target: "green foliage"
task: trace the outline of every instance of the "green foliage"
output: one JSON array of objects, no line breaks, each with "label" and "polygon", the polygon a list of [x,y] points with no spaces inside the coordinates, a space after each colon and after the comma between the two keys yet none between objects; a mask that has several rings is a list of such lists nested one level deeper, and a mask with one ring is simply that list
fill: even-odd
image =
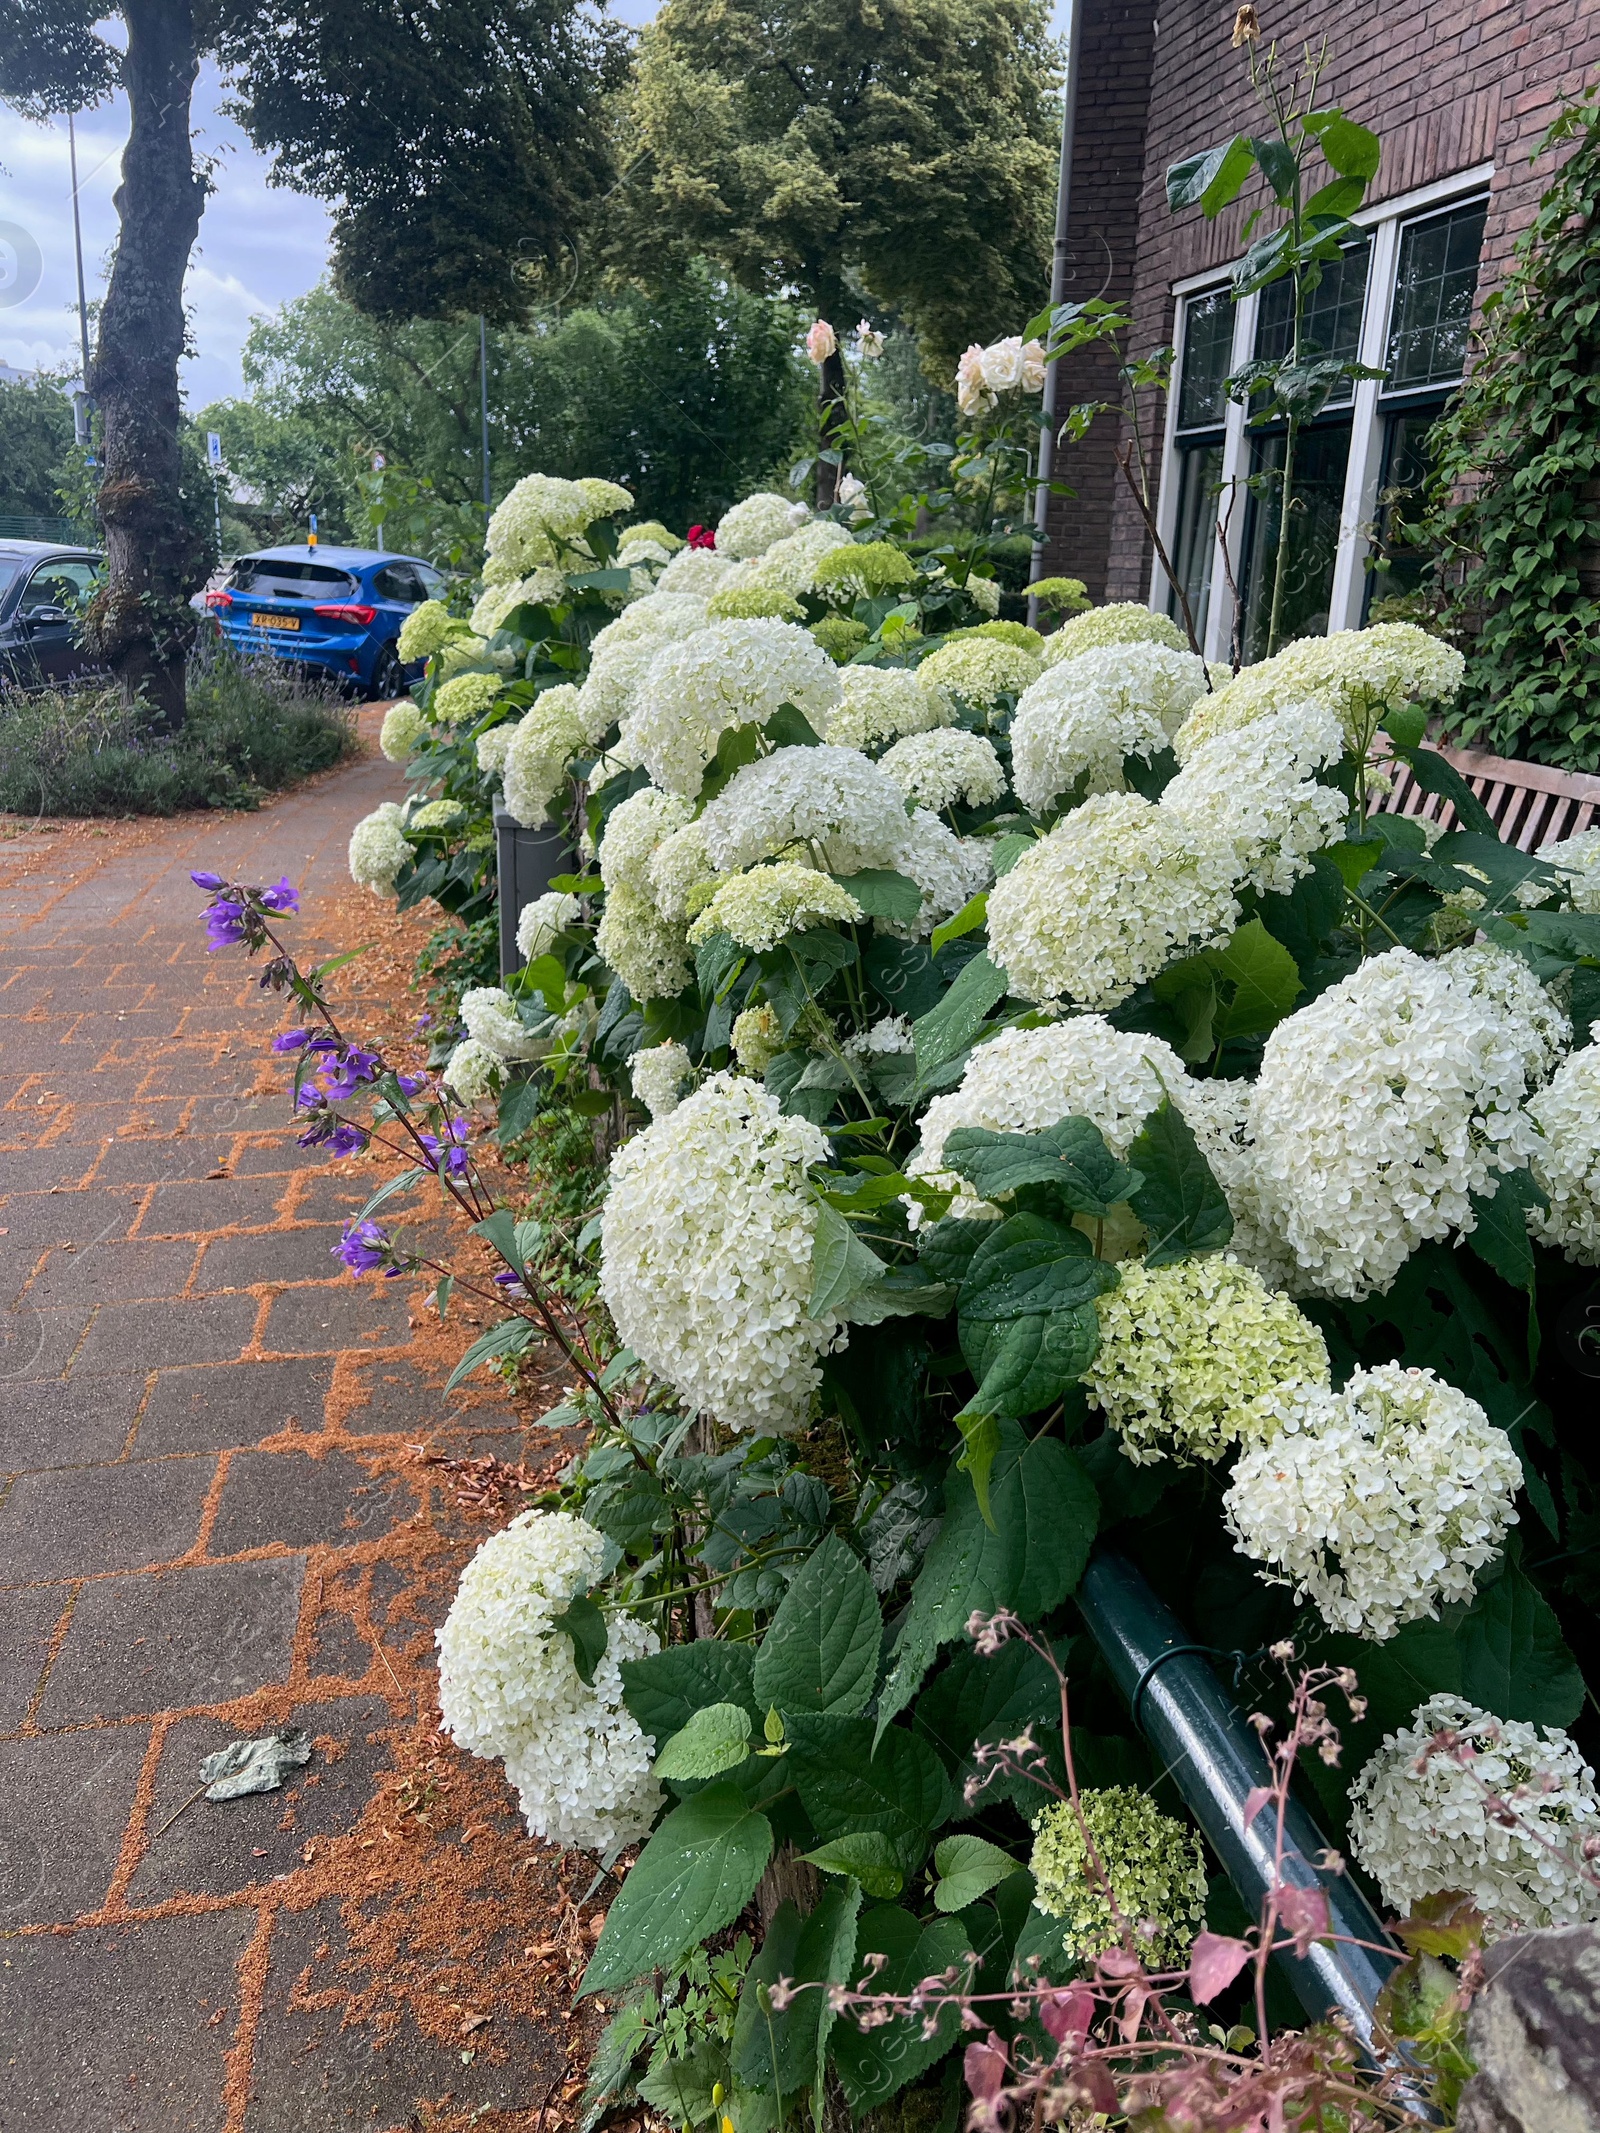
[{"label": "green foliage", "polygon": [[801,1713],[856,1715],[866,1708],[876,1680],[882,1628],[877,1600],[865,1571],[838,1534],[830,1534],[809,1558],[788,1589],[756,1657],[753,1686],[759,1705],[776,1707],[787,1720]]},{"label": "green foliage", "polygon": [[0,722],[0,809],[17,813],[68,816],[170,815],[189,808],[253,809],[267,793],[283,789],[341,760],[354,746],[349,711],[326,695],[304,690],[295,671],[241,664],[219,651],[191,672],[188,722],[177,736],[158,736],[110,690],[89,688],[8,698]]},{"label": "green foliage", "polygon": [[73,407],[54,381],[42,378],[29,381],[0,381],[0,515],[55,518],[61,515],[59,484],[62,466],[74,439]]},{"label": "green foliage", "polygon": [[608,1912],[599,1943],[585,1973],[581,1991],[589,1993],[618,1987],[653,1969],[672,1963],[737,1916],[752,1895],[773,1848],[773,1827],[734,1784],[723,1779],[670,1812],[651,1837]]},{"label": "green foliage", "polygon": [[[489,332],[491,466],[498,494],[529,467],[572,479],[601,469],[635,495],[637,514],[679,526],[717,516],[793,446],[804,419],[809,379],[795,350],[796,322],[786,302],[749,295],[697,260],[651,299],[628,287],[572,311],[541,310],[528,327],[504,326]],[[258,539],[299,528],[315,508],[327,533],[370,541],[381,522],[386,545],[457,569],[473,569],[483,534],[477,335],[457,322],[375,321],[324,284],[252,326],[242,357],[248,398],[214,404],[197,419],[223,436],[228,468],[261,494]],[[389,463],[379,476],[369,472],[370,453],[381,446]]]},{"label": "green foliage", "polygon": [[1541,146],[1574,145],[1518,248],[1516,266],[1484,303],[1479,356],[1457,399],[1429,436],[1435,464],[1422,540],[1441,552],[1445,624],[1462,633],[1468,656],[1466,685],[1451,727],[1460,741],[1562,767],[1592,769],[1600,733],[1600,680],[1592,649],[1600,625],[1600,594],[1593,575],[1593,487],[1600,470],[1600,101],[1591,98],[1565,110]]},{"label": "green foliage", "polygon": [[611,201],[602,231],[609,258],[656,283],[697,250],[719,258],[749,288],[795,287],[843,332],[854,280],[916,330],[926,359],[948,375],[963,345],[1024,314],[1033,290],[1046,283],[1055,161],[1055,65],[1044,8],[1032,0],[917,0],[885,17],[852,0],[811,0],[785,12],[752,1],[674,0],[646,30],[623,121],[631,182]]}]

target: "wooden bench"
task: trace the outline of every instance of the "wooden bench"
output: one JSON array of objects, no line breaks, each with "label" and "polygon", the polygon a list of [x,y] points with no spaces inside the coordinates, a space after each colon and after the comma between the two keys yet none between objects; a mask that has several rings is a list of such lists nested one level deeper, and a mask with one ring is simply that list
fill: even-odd
[{"label": "wooden bench", "polygon": [[[1443,747],[1438,751],[1461,773],[1494,820],[1502,840],[1527,853],[1564,840],[1596,825],[1600,814],[1600,777],[1504,758],[1473,749]],[[1383,811],[1439,821],[1447,830],[1456,820],[1453,803],[1421,790],[1403,765],[1395,771],[1393,788],[1381,803]]]}]

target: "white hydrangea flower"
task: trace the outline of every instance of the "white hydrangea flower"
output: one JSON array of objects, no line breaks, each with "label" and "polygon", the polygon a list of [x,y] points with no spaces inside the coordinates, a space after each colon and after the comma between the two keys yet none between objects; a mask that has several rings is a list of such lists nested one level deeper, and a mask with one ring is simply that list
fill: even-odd
[{"label": "white hydrangea flower", "polygon": [[[1351,1790],[1351,1848],[1398,1914],[1409,1916],[1426,1897],[1452,1890],[1468,1894],[1494,1935],[1595,1922],[1600,1916],[1600,1897],[1583,1856],[1584,1841],[1600,1837],[1600,1804],[1592,1771],[1572,1737],[1560,1729],[1500,1719],[1453,1694],[1438,1694],[1415,1709],[1410,1726],[1388,1736],[1362,1769]],[[1465,1765],[1447,1750],[1426,1754],[1431,1740],[1448,1729],[1473,1753]],[[1490,1795],[1506,1805],[1491,1811]]]},{"label": "white hydrangea flower", "polygon": [[1228,1247],[1230,1255],[1256,1272],[1270,1289],[1304,1293],[1304,1280],[1289,1244],[1275,1225],[1261,1176],[1251,1117],[1254,1083],[1219,1076],[1205,1081],[1190,1080],[1171,1091],[1229,1204],[1234,1226]]},{"label": "white hydrangea flower", "polygon": [[909,1018],[898,1013],[882,1016],[866,1030],[849,1038],[842,1048],[846,1054],[859,1059],[908,1054],[914,1050],[914,1039]]},{"label": "white hydrangea flower", "polygon": [[907,736],[895,742],[880,760],[880,766],[906,796],[937,813],[960,802],[973,809],[999,799],[1006,789],[1005,773],[992,743],[985,737],[952,727]]},{"label": "white hydrangea flower", "polygon": [[501,986],[470,988],[463,993],[460,1005],[460,1018],[469,1036],[502,1061],[524,1061],[538,1056],[541,1042],[522,1024],[514,1002]]},{"label": "white hydrangea flower", "polygon": [[814,590],[816,569],[823,556],[842,546],[852,544],[852,536],[846,528],[828,520],[817,520],[803,526],[767,548],[757,562],[748,566],[761,582],[768,583],[797,598]]},{"label": "white hydrangea flower", "polygon": [[785,1047],[784,1033],[776,1010],[766,1001],[744,1008],[734,1020],[729,1041],[730,1047],[741,1070],[754,1078],[762,1077],[771,1062]]},{"label": "white hydrangea flower", "polygon": [[1150,643],[1186,653],[1189,641],[1173,621],[1138,603],[1115,603],[1088,609],[1067,619],[1046,639],[1041,657],[1047,669],[1108,646]]},{"label": "white hydrangea flower", "polygon": [[398,765],[405,762],[424,736],[427,724],[419,707],[407,698],[391,705],[385,714],[380,732],[379,747],[386,759]]},{"label": "white hydrangea flower", "polygon": [[1571,1022],[1523,958],[1488,941],[1456,947],[1440,958],[1440,966],[1506,1019],[1521,1050],[1524,1069],[1530,1088],[1546,1083],[1573,1040]]},{"label": "white hydrangea flower", "polygon": [[662,1118],[678,1107],[685,1084],[693,1078],[693,1066],[686,1048],[680,1042],[669,1041],[633,1052],[628,1064],[634,1095],[656,1120]]},{"label": "white hydrangea flower", "polygon": [[851,665],[841,670],[842,700],[829,716],[824,738],[836,746],[864,749],[905,736],[951,725],[955,712],[948,696],[936,686],[928,686],[920,672],[884,667]]},{"label": "white hydrangea flower", "polygon": [[1509,1439],[1467,1395],[1432,1372],[1391,1363],[1354,1372],[1341,1392],[1310,1384],[1293,1388],[1276,1401],[1277,1425],[1268,1443],[1243,1450],[1222,1504],[1239,1552],[1266,1566],[1262,1575],[1312,1601],[1331,1627],[1382,1643],[1407,1622],[1436,1615],[1439,1602],[1470,1601],[1476,1589],[1475,1572],[1498,1556],[1509,1527],[1519,1522],[1514,1502],[1523,1474]]},{"label": "white hydrangea flower", "polygon": [[929,654],[916,671],[924,687],[938,687],[982,710],[993,710],[1006,696],[1019,696],[1041,673],[1040,658],[1021,648],[986,636],[952,639]]},{"label": "white hydrangea flower", "polygon": [[489,585],[472,610],[471,627],[480,636],[487,639],[493,636],[507,616],[517,607],[525,603],[550,606],[559,602],[565,590],[565,576],[561,571],[545,566],[532,572],[522,579]]},{"label": "white hydrangea flower", "polygon": [[1458,693],[1464,671],[1464,658],[1454,648],[1412,624],[1392,623],[1295,641],[1269,659],[1247,669],[1198,705],[1173,744],[1182,762],[1201,742],[1251,725],[1288,704],[1316,700],[1339,717],[1351,746],[1364,750],[1387,713],[1410,703],[1449,702]]},{"label": "white hydrangea flower", "polygon": [[498,1055],[475,1039],[469,1038],[457,1043],[440,1074],[441,1081],[453,1091],[463,1103],[470,1106],[492,1093],[501,1074],[502,1063]]},{"label": "white hydrangea flower", "polygon": [[476,742],[476,757],[479,770],[487,779],[503,779],[506,761],[518,724],[517,720],[507,720],[479,735]]},{"label": "white hydrangea flower", "polygon": [[1542,847],[1536,854],[1539,860],[1559,870],[1566,878],[1569,896],[1575,909],[1589,915],[1600,914],[1600,828],[1592,828],[1560,842]]},{"label": "white hydrangea flower", "polygon": [[1329,1364],[1323,1336],[1286,1296],[1273,1294],[1259,1276],[1231,1256],[1198,1258],[1150,1269],[1137,1260],[1123,1262],[1120,1287],[1096,1299],[1101,1344],[1082,1381],[1089,1397],[1104,1413],[1134,1464],[1153,1464],[1164,1457],[1216,1462],[1237,1444],[1259,1440],[1275,1426],[1277,1397],[1294,1384],[1328,1384]]},{"label": "white hydrangea flower", "polygon": [[998,616],[1000,601],[1000,585],[993,578],[975,574],[970,574],[965,588],[986,619],[991,620]]},{"label": "white hydrangea flower", "polygon": [[827,922],[858,922],[864,915],[854,897],[830,876],[793,861],[781,861],[732,876],[721,884],[689,931],[689,942],[697,944],[720,931],[753,952],[765,952],[790,935]]},{"label": "white hydrangea flower", "polygon": [[609,1616],[607,1648],[589,1685],[578,1674],[570,1638],[553,1619],[599,1578],[605,1559],[605,1538],[585,1521],[562,1512],[526,1511],[483,1544],[469,1561],[439,1637],[441,1718],[444,1728],[460,1745],[482,1756],[503,1758],[531,1833],[565,1846],[610,1854],[647,1834],[662,1798],[651,1768],[654,1747],[623,1703],[620,1664],[660,1648],[652,1630],[618,1611]]},{"label": "white hydrangea flower", "polygon": [[923,896],[916,920],[908,924],[880,919],[874,921],[875,930],[908,939],[926,939],[940,923],[958,911],[993,879],[993,846],[983,837],[959,838],[939,816],[919,806],[908,820],[906,840],[894,869],[916,882]]},{"label": "white hydrangea flower", "polygon": [[[793,501],[775,492],[757,492],[732,506],[719,521],[715,530],[716,552],[734,561],[749,560],[763,555],[778,542],[798,531]],[[808,514],[803,504],[801,523]]]},{"label": "white hydrangea flower", "polygon": [[487,550],[500,567],[498,575],[510,571],[519,579],[539,566],[557,562],[556,542],[573,542],[596,513],[580,483],[533,472],[519,480],[491,515],[487,531]]},{"label": "white hydrangea flower", "polygon": [[625,1143],[614,1158],[603,1214],[601,1291],[623,1342],[675,1388],[688,1407],[744,1432],[782,1434],[802,1426],[821,1375],[817,1359],[835,1343],[835,1321],[808,1317],[817,1204],[806,1178],[810,1166],[827,1159],[828,1143],[816,1125],[782,1113],[776,1099],[750,1079],[723,1072],[713,1076],[671,1113]]},{"label": "white hydrangea flower", "polygon": [[1547,1086],[1528,1102],[1526,1109],[1544,1136],[1533,1153],[1532,1172],[1549,1197],[1549,1209],[1530,1213],[1529,1226],[1535,1235],[1579,1265],[1600,1265],[1600,1045],[1592,1044],[1572,1054],[1557,1070]]},{"label": "white hydrangea flower", "polygon": [[1041,813],[1084,778],[1086,794],[1123,789],[1123,759],[1131,754],[1147,759],[1167,746],[1190,708],[1206,689],[1205,665],[1190,653],[1159,642],[1139,640],[1087,649],[1050,667],[1022,693],[1012,725],[1013,777],[1019,797],[1032,812]]},{"label": "white hydrangea flower", "polygon": [[657,580],[657,594],[694,594],[705,599],[721,585],[736,566],[733,560],[711,548],[685,546],[674,555]]},{"label": "white hydrangea flower", "polygon": [[350,836],[348,851],[348,868],[353,881],[379,895],[391,895],[399,871],[414,857],[414,850],[402,831],[406,812],[398,803],[386,802],[357,822]]},{"label": "white hydrangea flower", "polygon": [[1043,1006],[1069,1002],[1094,1008],[1113,1008],[1173,960],[1219,944],[1239,922],[1231,849],[1225,844],[1134,793],[1111,793],[1090,798],[1022,856],[990,893],[988,916],[991,958],[1005,970],[1012,992]]},{"label": "white hydrangea flower", "polygon": [[824,744],[816,747],[786,747],[739,769],[722,792],[707,805],[699,821],[707,851],[717,871],[740,870],[799,843],[828,872],[846,876],[867,868],[893,868],[905,843],[907,822],[902,791],[892,777],[860,752]]},{"label": "white hydrangea flower", "polygon": [[692,822],[663,839],[649,861],[649,892],[664,919],[685,923],[693,914],[690,907],[696,891],[714,882],[717,871],[706,848],[704,832],[699,822]]},{"label": "white hydrangea flower", "polygon": [[816,727],[822,726],[841,693],[836,666],[807,630],[772,618],[715,622],[691,637],[658,650],[626,711],[622,739],[648,768],[658,787],[695,797],[724,730],[748,724],[763,725],[785,704],[792,705]]},{"label": "white hydrangea flower", "polygon": [[675,997],[689,984],[691,969],[685,946],[685,928],[664,919],[648,895],[624,885],[608,892],[595,938],[596,951],[637,1001]]},{"label": "white hydrangea flower", "polygon": [[1180,1057],[1161,1038],[1117,1031],[1100,1015],[1088,1014],[1035,1029],[1005,1029],[975,1051],[956,1090],[933,1097],[921,1122],[921,1142],[905,1171],[961,1194],[948,1212],[954,1217],[979,1218],[995,1211],[941,1167],[948,1134],[962,1126],[1004,1132],[1038,1132],[1070,1116],[1088,1117],[1117,1156],[1124,1155],[1150,1113],[1158,1107],[1165,1092],[1175,1094],[1188,1077]]},{"label": "white hydrangea flower", "polygon": [[1301,1270],[1298,1286],[1315,1294],[1359,1298],[1387,1286],[1420,1243],[1475,1226],[1468,1196],[1488,1193],[1498,1174],[1524,1164],[1537,1146],[1537,1132],[1522,1111],[1530,1063],[1547,1041],[1538,1026],[1479,988],[1476,969],[1461,972],[1398,948],[1377,956],[1275,1027],[1267,1041],[1251,1104],[1257,1180],[1270,1226],[1284,1237]]},{"label": "white hydrangea flower", "polygon": [[578,897],[568,892],[548,891],[525,904],[518,917],[516,939],[519,952],[529,962],[533,962],[548,951],[557,937],[580,917],[581,907]]},{"label": "white hydrangea flower", "polygon": [[594,519],[614,516],[632,509],[635,500],[631,492],[621,485],[611,481],[594,477],[581,477],[577,485],[583,493],[587,509],[586,525]]},{"label": "white hydrangea flower", "polygon": [[580,692],[586,738],[593,744],[624,717],[656,651],[666,644],[692,635],[710,620],[706,597],[688,592],[664,592],[659,589],[629,605],[596,635],[591,645],[589,669]]},{"label": "white hydrangea flower", "polygon": [[519,823],[530,827],[547,821],[554,802],[565,788],[569,764],[586,744],[577,687],[562,683],[544,691],[516,724],[503,763],[504,798],[507,809]]},{"label": "white hydrangea flower", "polygon": [[648,785],[631,795],[611,812],[604,826],[599,854],[600,875],[608,892],[622,887],[641,897],[651,896],[650,869],[653,855],[665,839],[688,825],[693,812],[689,802]]},{"label": "white hydrangea flower", "polygon": [[1320,704],[1295,705],[1241,733],[1222,734],[1192,750],[1161,796],[1160,806],[1200,830],[1229,843],[1238,880],[1263,893],[1287,893],[1310,868],[1312,855],[1338,839],[1348,811],[1346,798],[1334,788],[1314,782],[1313,771],[1337,762],[1343,753],[1344,735],[1335,716]]}]

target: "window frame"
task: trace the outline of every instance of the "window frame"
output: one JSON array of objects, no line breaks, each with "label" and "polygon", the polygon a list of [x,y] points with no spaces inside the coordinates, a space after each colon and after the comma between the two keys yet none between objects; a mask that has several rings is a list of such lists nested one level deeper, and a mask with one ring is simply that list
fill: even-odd
[{"label": "window frame", "polygon": [[[1384,417],[1393,407],[1383,405],[1380,379],[1360,379],[1347,403],[1352,429],[1329,606],[1329,632],[1359,627],[1366,599],[1367,530],[1376,518],[1384,449]],[[1357,212],[1352,223],[1370,235],[1371,244],[1357,361],[1374,369],[1384,365],[1403,225],[1470,203],[1488,194],[1495,166],[1485,163]],[[1233,504],[1220,512],[1225,528],[1214,541],[1203,651],[1209,660],[1230,658],[1235,613],[1230,584],[1242,585],[1248,494],[1239,486],[1249,471],[1252,434],[1244,407],[1230,401],[1224,415],[1221,489]],[[1171,286],[1175,302],[1173,384],[1167,395],[1156,522],[1169,555],[1176,532],[1183,438],[1177,419],[1190,302],[1228,284],[1228,266],[1181,279]],[[1230,370],[1238,369],[1254,351],[1260,303],[1259,292],[1236,304]],[[1177,600],[1158,556],[1153,561],[1148,596],[1150,608],[1163,613]]]}]

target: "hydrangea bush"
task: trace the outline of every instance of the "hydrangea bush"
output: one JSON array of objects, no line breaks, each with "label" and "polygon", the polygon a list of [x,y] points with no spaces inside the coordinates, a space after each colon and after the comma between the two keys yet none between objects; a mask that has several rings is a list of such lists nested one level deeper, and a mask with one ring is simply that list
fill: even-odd
[{"label": "hydrangea bush", "polygon": [[[1461,1698],[1474,1726],[1567,1728],[1580,1717],[1599,1468],[1561,1388],[1597,1257],[1599,935],[1587,848],[1549,863],[1507,847],[1422,729],[1460,679],[1448,647],[1403,624],[1319,641],[1224,682],[1143,610],[1093,609],[1032,644],[937,558],[868,556],[886,529],[750,499],[716,546],[636,545],[649,585],[564,591],[615,605],[584,642],[570,610],[513,608],[452,678],[448,631],[416,701],[424,726],[453,678],[493,685],[458,744],[396,728],[408,766],[457,745],[483,800],[478,741],[515,716],[501,771],[572,835],[573,864],[525,918],[525,969],[470,990],[428,1122],[438,1174],[472,1191],[469,1116],[508,1135],[532,1102],[567,1102],[609,1160],[604,1195],[562,1244],[596,1347],[572,1366],[592,1444],[548,1502],[606,1543],[554,1614],[517,1598],[504,1636],[540,1638],[530,1694],[563,1637],[584,1691],[546,1729],[572,1768],[596,1772],[590,1830],[511,1721],[463,1719],[459,1734],[504,1757],[536,1827],[598,1851],[649,1836],[609,1910],[585,1989],[620,1994],[736,1926],[780,1845],[808,1861],[801,1916],[772,1893],[742,2012],[669,2115],[765,2124],[835,2074],[858,2113],[936,2079],[956,2031],[905,2037],[816,2022],[820,1991],[780,2004],[777,1979],[854,1987],[878,1954],[907,1983],[966,1964],[1068,1986],[1081,1960],[1182,1964],[1206,1916],[1202,1852],[1148,1797],[1160,1776],[1086,1637],[1072,1597],[1094,1547],[1131,1554],[1199,1643],[1239,1663],[1291,1638],[1335,1678],[1373,1666],[1367,1707],[1312,1773],[1330,1829],[1387,1897],[1410,1803],[1393,1743],[1437,1722],[1429,1698]],[[1395,1903],[1475,1890],[1491,1922],[1584,1912],[1586,1862],[1558,1837],[1519,1913],[1479,1823],[1463,1812],[1393,1885]],[[1041,1772],[1061,1767],[1060,1704],[1047,1666],[974,1646],[968,1623],[1007,1609],[1069,1660],[1096,1712],[1079,1807],[1063,1815],[1021,1774],[974,1794],[985,1748],[1026,1737]],[[351,864],[374,889],[442,878],[464,849],[413,803],[360,827]],[[504,1259],[513,1333],[491,1327],[461,1366],[490,1365],[544,1328],[540,1265],[510,1211],[469,1210]],[[571,563],[565,493],[538,491],[515,523],[516,579]],[[1457,810],[1445,834],[1379,811],[1385,753]],[[407,1257],[370,1208],[351,1230],[350,1264],[388,1272]],[[348,1068],[308,1108],[318,1144],[366,1145],[339,1107]],[[799,610],[711,613],[711,601],[765,585]],[[1588,1781],[1548,1734],[1540,1751],[1575,1801]]]}]

